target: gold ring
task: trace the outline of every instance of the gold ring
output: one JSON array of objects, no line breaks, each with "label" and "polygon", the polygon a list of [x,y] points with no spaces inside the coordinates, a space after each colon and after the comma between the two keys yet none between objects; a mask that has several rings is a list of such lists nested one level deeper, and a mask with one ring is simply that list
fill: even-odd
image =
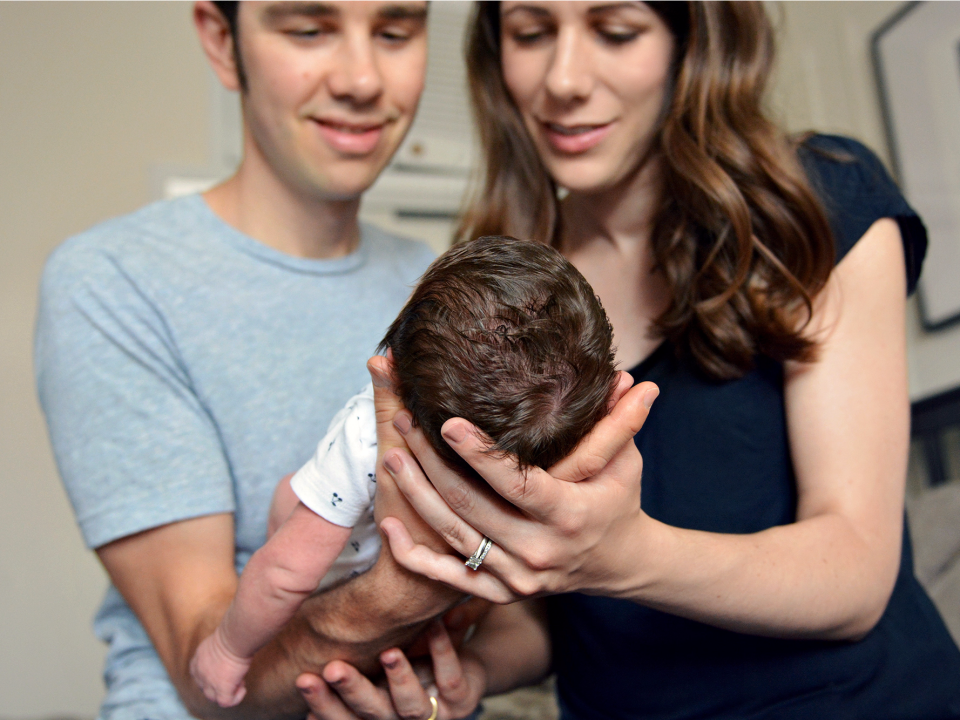
[{"label": "gold ring", "polygon": [[429,696],[432,708],[431,715],[426,720],[436,720],[438,716],[439,705],[437,699],[433,696]]}]

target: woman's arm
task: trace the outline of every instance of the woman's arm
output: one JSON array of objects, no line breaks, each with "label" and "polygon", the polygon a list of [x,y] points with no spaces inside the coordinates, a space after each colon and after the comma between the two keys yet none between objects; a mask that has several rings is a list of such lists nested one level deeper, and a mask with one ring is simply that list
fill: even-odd
[{"label": "woman's arm", "polygon": [[[497,542],[479,573],[472,573],[450,557],[439,557],[410,541],[399,522],[384,521],[394,555],[405,566],[478,595],[504,602],[519,596],[574,590],[628,599],[675,614],[733,630],[771,636],[854,640],[870,630],[883,613],[896,577],[899,560],[909,417],[906,378],[904,314],[905,272],[899,229],[891,219],[876,222],[836,269],[817,301],[810,328],[822,345],[817,363],[789,365],[786,374],[787,419],[798,488],[798,522],[749,535],[727,535],[679,529],[654,521],[638,507],[640,460],[630,442],[612,454],[611,427],[600,425],[570,458],[547,472],[535,471],[523,476],[482,452],[483,444],[466,421],[454,418],[443,429],[448,440],[515,509],[440,468],[415,429],[407,432],[408,444],[447,503],[443,503],[406,453],[394,450],[386,457],[400,487],[421,514],[463,556],[473,552],[483,533]],[[598,454],[613,458],[602,471],[583,483],[561,483],[578,464],[589,466]],[[635,387],[617,407],[623,423],[639,419]]]}]

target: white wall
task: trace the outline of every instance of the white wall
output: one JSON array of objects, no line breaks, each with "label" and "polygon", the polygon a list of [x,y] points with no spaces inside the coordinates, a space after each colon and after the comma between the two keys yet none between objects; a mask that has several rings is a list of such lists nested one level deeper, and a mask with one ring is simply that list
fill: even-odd
[{"label": "white wall", "polygon": [[[0,582],[0,718],[33,718],[53,715],[94,716],[101,693],[102,650],[88,627],[106,581],[92,554],[84,550],[54,468],[33,387],[31,368],[31,338],[38,278],[46,256],[62,239],[107,217],[127,212],[152,199],[152,176],[159,165],[203,169],[211,166],[209,76],[189,22],[190,6],[184,3],[0,3],[0,340]],[[773,4],[783,32],[780,75],[772,97],[773,106],[791,129],[813,128],[854,134],[887,158],[868,50],[869,34],[899,6],[894,2],[822,3]],[[925,337],[910,313],[911,391],[915,398],[960,383],[960,328]]]}]

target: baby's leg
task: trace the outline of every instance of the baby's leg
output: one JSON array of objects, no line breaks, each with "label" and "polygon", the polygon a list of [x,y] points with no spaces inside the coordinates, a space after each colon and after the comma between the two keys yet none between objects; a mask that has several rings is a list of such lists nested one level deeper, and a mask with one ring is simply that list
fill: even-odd
[{"label": "baby's leg", "polygon": [[271,538],[276,531],[290,516],[299,501],[290,484],[292,473],[283,478],[278,484],[274,492],[268,517],[267,538]]}]

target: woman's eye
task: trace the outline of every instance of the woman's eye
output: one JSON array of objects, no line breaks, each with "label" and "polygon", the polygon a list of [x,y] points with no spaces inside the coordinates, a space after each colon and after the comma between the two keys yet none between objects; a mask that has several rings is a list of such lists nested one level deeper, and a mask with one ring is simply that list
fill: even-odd
[{"label": "woman's eye", "polygon": [[605,42],[614,45],[619,45],[626,44],[637,38],[640,34],[640,30],[631,28],[621,27],[601,27],[596,29],[598,34]]},{"label": "woman's eye", "polygon": [[511,32],[511,36],[514,42],[520,45],[526,45],[533,44],[545,38],[548,34],[548,29],[540,27],[533,27],[535,28],[518,29]]}]

